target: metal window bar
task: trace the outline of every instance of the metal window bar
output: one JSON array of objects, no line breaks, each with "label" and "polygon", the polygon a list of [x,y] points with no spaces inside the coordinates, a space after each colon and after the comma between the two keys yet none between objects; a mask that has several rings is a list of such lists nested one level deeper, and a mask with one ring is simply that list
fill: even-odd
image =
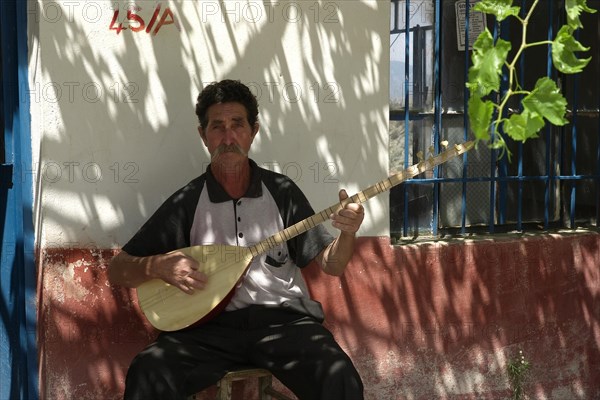
[{"label": "metal window bar", "polygon": [[[409,118],[410,114],[409,109],[409,90],[408,92],[410,78],[409,77],[410,44],[410,1],[407,0],[405,6],[405,30],[406,34],[405,43],[405,73],[404,96],[405,100],[404,104],[405,120],[404,118],[405,132],[409,132]],[[405,135],[405,167],[409,166],[409,135]],[[408,216],[408,192],[405,188],[404,193],[404,206],[405,204],[404,215]],[[404,222],[403,231],[406,236],[408,229],[408,218],[404,218]],[[396,18],[398,17],[398,13],[396,11]]]},{"label": "metal window bar", "polygon": [[[577,144],[579,125],[579,99],[580,82],[578,78],[574,80],[574,91],[571,97],[571,130],[551,128],[548,124],[541,136],[545,139],[543,173],[537,175],[525,173],[524,145],[517,142],[514,160],[517,171],[511,174],[507,157],[498,159],[495,150],[491,149],[490,175],[469,177],[469,153],[462,156],[463,163],[460,179],[441,176],[437,166],[431,178],[418,177],[404,184],[403,193],[404,198],[402,235],[406,237],[410,230],[408,188],[415,185],[432,185],[433,199],[431,214],[431,234],[438,237],[439,209],[445,205],[440,204],[439,190],[443,185],[457,182],[461,184],[459,233],[463,234],[480,229],[468,225],[466,218],[468,209],[467,190],[473,182],[489,182],[489,220],[487,225],[490,233],[500,230],[524,230],[531,227],[531,217],[524,218],[524,192],[526,183],[542,182],[544,188],[543,205],[543,217],[534,226],[538,229],[541,222],[544,230],[557,226],[551,215],[556,202],[559,207],[558,227],[577,228],[577,185],[588,180],[595,191],[595,215],[589,215],[592,226],[599,227],[600,217],[600,114],[598,107],[587,114],[597,120],[597,147],[595,164],[591,174],[578,174]],[[405,33],[404,105],[402,110],[390,110],[390,120],[404,121],[404,165],[409,166],[410,145],[409,123],[423,118],[423,114],[410,110],[409,79],[409,67],[411,59],[410,46],[418,47],[419,30],[423,27],[411,28],[409,23],[411,0],[391,0],[394,13],[390,34]],[[443,128],[444,108],[440,82],[444,65],[441,56],[444,30],[442,26],[442,0],[435,0],[434,45],[434,118],[431,141],[437,154]],[[558,10],[564,14],[564,2],[548,2],[548,29],[547,36],[551,41],[556,27],[563,24],[555,19]],[[468,118],[468,90],[464,88],[463,137],[466,141],[470,138]],[[493,27],[494,38],[507,35],[510,31],[509,26],[495,23]],[[467,6],[465,12],[465,47],[469,49],[469,14]],[[546,73],[549,77],[556,73],[552,71],[551,48],[548,44],[547,52]],[[516,199],[511,204],[508,198],[509,185],[516,182]],[[470,61],[470,51],[465,51],[465,65],[463,76],[466,82]],[[508,221],[507,213],[516,204],[516,221]],[[403,29],[399,23],[400,11],[403,7],[405,12]],[[553,154],[553,140],[558,133],[559,137],[556,150]],[[524,58],[521,65],[521,73],[525,70],[527,62]],[[521,0],[521,6],[524,10],[530,2]],[[600,104],[600,88],[596,86],[598,104]],[[563,195],[562,191],[567,185],[569,189],[568,196]],[[570,137],[570,147],[566,149],[568,133]],[[418,231],[418,227],[413,227],[413,231]],[[568,217],[562,215],[566,210]],[[590,54],[598,54],[592,50]],[[600,41],[597,37],[596,44]]]},{"label": "metal window bar", "polygon": [[[548,229],[550,222],[550,213],[549,211],[553,204],[551,194],[554,187],[554,180],[549,178],[545,182],[544,205],[545,203],[544,212],[544,219],[543,223],[544,229]],[[545,172],[548,177],[552,174],[551,161],[551,128],[547,125],[544,130],[546,139],[545,154],[546,159],[545,166]],[[548,22],[548,27],[547,40],[552,40],[554,34],[554,30],[552,22],[554,17],[554,7],[549,8],[547,24]],[[549,44],[547,48],[546,76],[550,77],[552,74],[552,64],[551,60],[552,48]]]},{"label": "metal window bar", "polygon": [[[468,154],[464,153],[462,157],[463,159],[462,177],[463,181],[461,187],[461,221],[460,232],[463,236],[466,232],[466,222],[467,200],[467,184],[466,182],[468,166]],[[464,100],[463,127],[464,125],[463,136],[463,141],[467,141],[470,123],[468,117],[468,102]],[[470,32],[470,14],[467,10],[465,13],[465,32]],[[464,51],[464,64],[466,67],[470,63],[469,51]],[[469,35],[465,35],[465,49],[469,49],[471,45]],[[465,84],[463,88],[463,99],[467,99],[469,95],[469,91]],[[463,79],[466,83],[468,79],[468,68],[463,68]]]},{"label": "metal window bar", "polygon": [[[596,201],[595,202],[596,216],[595,221],[596,227],[600,227],[600,117],[598,117],[597,124],[597,128],[598,144],[596,154],[596,167],[595,172],[596,178],[595,193],[596,193],[595,197]],[[595,80],[596,86],[596,98],[598,107],[598,111],[600,114],[600,82],[597,80]],[[600,61],[596,62],[600,65]],[[597,35],[600,36],[600,33]]]}]

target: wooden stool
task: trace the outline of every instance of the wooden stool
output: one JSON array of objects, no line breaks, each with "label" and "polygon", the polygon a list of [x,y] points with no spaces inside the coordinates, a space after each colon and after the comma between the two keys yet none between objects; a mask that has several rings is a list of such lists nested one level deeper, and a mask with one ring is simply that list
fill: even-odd
[{"label": "wooden stool", "polygon": [[[232,383],[235,381],[243,380],[251,378],[258,378],[259,382],[259,400],[270,400],[271,398],[279,400],[294,400],[277,391],[272,386],[272,375],[268,370],[264,369],[250,367],[244,369],[228,372],[217,384],[218,390],[216,400],[232,400]],[[195,399],[195,395],[190,398]]]}]

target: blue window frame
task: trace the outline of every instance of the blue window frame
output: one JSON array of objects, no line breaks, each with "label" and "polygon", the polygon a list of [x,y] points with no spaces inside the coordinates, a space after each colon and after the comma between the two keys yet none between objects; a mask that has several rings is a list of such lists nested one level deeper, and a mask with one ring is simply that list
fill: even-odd
[{"label": "blue window frame", "polygon": [[[600,82],[596,77],[600,74],[598,14],[584,14],[581,19],[586,29],[578,31],[580,41],[591,48],[592,61],[581,74],[573,76],[560,75],[553,69],[549,48],[539,47],[528,54],[521,65],[519,79],[527,84],[545,74],[558,81],[569,104],[569,124],[563,127],[549,127],[536,139],[523,143],[508,142],[513,155],[511,161],[482,144],[468,153],[393,189],[390,193],[391,235],[400,239],[481,232],[493,233],[511,231],[549,230],[557,228],[598,227],[600,219]],[[459,143],[472,138],[468,131],[467,105],[468,93],[464,85],[470,63],[470,52],[458,47],[462,39],[469,48],[470,14],[458,15],[457,1],[425,0],[391,0],[390,51],[390,164],[392,171],[404,168],[418,161],[418,156],[439,152],[440,141]],[[541,40],[553,37],[565,18],[564,1],[554,1],[537,8],[529,29],[534,41],[536,36]],[[485,23],[495,36],[513,42],[513,49],[520,38],[520,29],[488,19]],[[600,9],[600,0],[587,0],[590,7]],[[532,1],[522,0],[520,6],[526,10]],[[516,102],[510,106],[516,111],[520,105]]]},{"label": "blue window frame", "polygon": [[36,330],[36,274],[34,262],[33,224],[32,215],[33,203],[32,194],[33,186],[31,174],[24,174],[22,169],[31,167],[31,141],[29,115],[29,98],[26,91],[20,92],[19,88],[28,87],[27,14],[27,1],[6,0],[0,2],[0,135],[0,219],[0,349],[0,399],[38,399],[38,389]]}]

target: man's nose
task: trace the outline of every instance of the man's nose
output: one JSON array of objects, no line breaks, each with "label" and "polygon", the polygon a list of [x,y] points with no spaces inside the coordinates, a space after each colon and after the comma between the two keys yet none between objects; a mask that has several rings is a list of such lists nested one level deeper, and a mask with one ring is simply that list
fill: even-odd
[{"label": "man's nose", "polygon": [[235,134],[234,131],[231,126],[227,126],[224,130],[222,142],[227,145],[232,144],[234,141]]}]

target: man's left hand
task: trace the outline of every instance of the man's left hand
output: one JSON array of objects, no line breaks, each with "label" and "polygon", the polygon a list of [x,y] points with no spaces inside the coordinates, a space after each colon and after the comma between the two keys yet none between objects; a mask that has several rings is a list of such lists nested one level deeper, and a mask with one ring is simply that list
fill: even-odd
[{"label": "man's left hand", "polygon": [[[355,234],[360,227],[364,218],[364,207],[360,204],[351,202],[347,204],[340,210],[336,213],[332,214],[330,218],[334,227],[340,230],[344,233]],[[343,189],[339,193],[339,200],[342,201],[348,198],[347,192]]]}]

